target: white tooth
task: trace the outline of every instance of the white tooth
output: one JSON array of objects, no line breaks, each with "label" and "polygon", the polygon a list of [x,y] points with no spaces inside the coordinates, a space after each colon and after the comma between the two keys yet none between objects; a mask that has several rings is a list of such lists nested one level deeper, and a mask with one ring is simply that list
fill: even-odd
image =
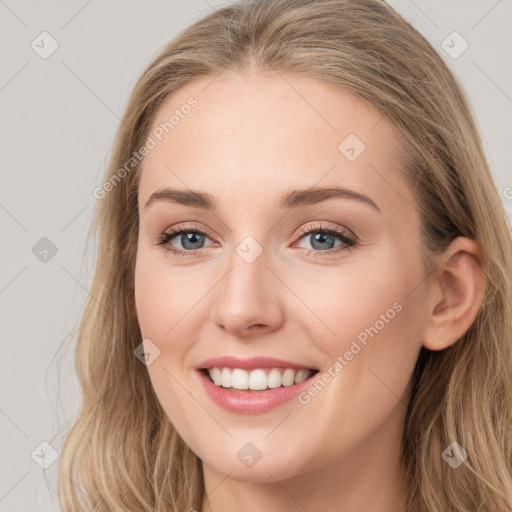
[{"label": "white tooth", "polygon": [[301,369],[299,370],[298,370],[295,376],[295,384],[297,384],[306,380],[310,375],[310,370],[306,369]]},{"label": "white tooth", "polygon": [[232,375],[231,386],[236,389],[248,389],[249,385],[249,378],[246,370],[236,368],[232,370]]},{"label": "white tooth", "polygon": [[295,376],[295,371],[292,369],[286,369],[283,374],[282,379],[282,385],[285,386],[290,386],[294,384]]},{"label": "white tooth", "polygon": [[220,386],[221,386],[222,382],[222,379],[220,369],[216,367],[209,369],[210,376],[212,379],[215,385]]},{"label": "white tooth", "polygon": [[230,369],[228,368],[224,368],[222,369],[221,378],[221,383],[222,387],[226,387],[227,388],[231,387],[232,383],[232,373]]},{"label": "white tooth", "polygon": [[250,372],[237,368],[221,368],[215,367],[208,369],[209,374],[215,385],[227,388],[231,388],[242,390],[261,390],[278,388],[282,386],[288,387],[304,381],[312,375],[312,370],[306,369],[301,369],[297,371],[289,368],[284,370],[282,376],[280,370],[276,368],[271,369],[267,375],[266,371],[262,369],[256,369]]},{"label": "white tooth", "polygon": [[270,388],[277,388],[281,386],[281,375],[280,371],[276,368],[273,368],[269,373],[267,377],[267,386]]},{"label": "white tooth", "polygon": [[267,389],[267,377],[264,370],[260,369],[256,369],[251,372],[249,378],[249,388],[252,390],[263,390]]}]

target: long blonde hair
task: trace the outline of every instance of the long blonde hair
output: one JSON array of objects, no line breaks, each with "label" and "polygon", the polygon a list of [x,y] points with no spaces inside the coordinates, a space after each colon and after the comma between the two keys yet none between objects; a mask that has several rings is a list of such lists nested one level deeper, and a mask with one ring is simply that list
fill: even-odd
[{"label": "long blonde hair", "polygon": [[[335,85],[375,106],[395,124],[402,136],[403,176],[416,193],[422,224],[422,240],[427,268],[457,235],[479,240],[483,249],[487,291],[481,308],[472,326],[452,347],[436,352],[422,348],[413,376],[413,386],[403,434],[403,459],[411,480],[408,512],[492,512],[512,510],[512,283],[512,239],[505,211],[488,166],[470,108],[461,87],[427,40],[381,0],[264,0],[239,2],[210,13],[186,29],[157,55],[140,77],[132,93],[116,137],[105,181],[116,184],[99,200],[93,234],[98,239],[98,259],[89,299],[79,328],[75,357],[82,398],[81,411],[63,445],[60,462],[59,497],[63,510],[175,512],[201,508],[204,486],[201,464],[170,423],[154,393],[146,369],[133,354],[142,339],[133,306],[134,273],[138,231],[137,195],[140,164],[119,177],[119,170],[146,141],[158,109],[169,96],[200,77],[213,76],[228,68],[242,73],[252,67],[260,72],[286,72],[315,78]],[[440,455],[454,440],[468,452],[468,459],[455,470]]]}]

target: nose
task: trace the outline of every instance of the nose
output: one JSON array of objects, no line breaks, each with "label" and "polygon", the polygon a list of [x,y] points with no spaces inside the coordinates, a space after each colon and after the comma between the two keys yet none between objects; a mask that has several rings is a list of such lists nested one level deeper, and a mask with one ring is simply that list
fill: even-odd
[{"label": "nose", "polygon": [[283,291],[278,288],[283,286],[267,266],[268,262],[264,251],[259,257],[250,263],[246,261],[235,252],[230,262],[231,266],[227,273],[215,288],[214,304],[212,308],[212,320],[219,327],[239,338],[248,338],[269,333],[279,328],[283,321],[283,307],[280,299]]}]

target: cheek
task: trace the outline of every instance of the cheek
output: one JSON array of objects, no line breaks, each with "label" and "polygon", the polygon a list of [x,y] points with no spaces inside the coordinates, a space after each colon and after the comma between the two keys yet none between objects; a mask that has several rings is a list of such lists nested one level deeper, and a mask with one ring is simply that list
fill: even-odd
[{"label": "cheek", "polygon": [[182,332],[190,322],[190,315],[195,313],[200,298],[205,292],[203,285],[195,283],[192,287],[187,276],[187,269],[171,268],[150,255],[142,254],[138,256],[135,272],[135,297],[138,320],[143,336],[154,340],[159,345],[172,338],[177,339],[176,332]]},{"label": "cheek", "polygon": [[[390,324],[397,324],[396,319],[400,316],[407,298],[409,280],[406,273],[387,265],[380,265],[377,269],[366,264],[340,268],[338,273],[329,268],[323,277],[318,270],[311,279],[295,280],[294,290],[304,303],[296,305],[302,313],[302,328],[311,331],[312,339],[321,344],[324,351],[333,356],[341,349],[348,349],[351,340],[358,339],[363,343],[371,335],[367,332],[375,333],[374,327],[380,332],[389,331]],[[306,305],[308,311],[303,310]]]},{"label": "cheek", "polygon": [[[345,375],[338,382],[352,383],[361,400],[388,393],[390,387],[398,396],[404,390],[410,377],[421,346],[421,332],[420,291],[411,294],[412,284],[417,282],[417,268],[412,264],[397,264],[404,259],[390,253],[377,268],[367,265],[343,270],[339,277],[330,282],[319,280],[304,285],[299,292],[305,297],[312,311],[318,312],[319,321],[304,320],[302,328],[308,331],[311,338],[332,360],[341,363],[331,370],[336,375]],[[323,283],[323,288],[317,287]]]},{"label": "cheek", "polygon": [[[314,417],[319,424],[324,425],[323,435],[326,440],[326,451],[322,451],[322,457],[336,457],[348,448],[347,439],[352,445],[364,442],[364,438],[383,425],[397,407],[404,407],[408,400],[408,387],[421,344],[419,335],[417,299],[410,291],[410,278],[405,271],[388,266],[386,272],[362,273],[354,269],[339,280],[339,290],[323,296],[317,290],[315,307],[322,312],[322,324],[317,326],[315,342],[322,351],[330,356],[332,363],[323,372],[325,385],[311,386],[300,399],[309,417]],[[305,322],[302,327],[307,329],[310,322]],[[324,323],[334,332],[326,331]]]},{"label": "cheek", "polygon": [[137,265],[135,276],[135,296],[137,316],[142,334],[144,338],[149,338],[155,341],[159,340],[172,325],[172,319],[169,315],[174,309],[172,305],[168,301],[171,297],[164,279],[159,279],[155,272],[149,267],[142,263]]},{"label": "cheek", "polygon": [[137,308],[137,315],[143,339],[148,339],[159,348],[159,355],[147,368],[153,389],[163,409],[175,428],[181,433],[190,433],[184,437],[191,446],[197,444],[193,434],[194,414],[198,414],[190,404],[190,397],[184,389],[190,389],[191,384],[183,372],[184,362],[192,335],[187,335],[187,326],[190,322],[188,315],[194,311],[192,306],[198,301],[188,286],[179,284],[185,282],[183,272],[176,270],[172,271],[164,267],[148,254],[138,254],[135,275],[135,296]]}]

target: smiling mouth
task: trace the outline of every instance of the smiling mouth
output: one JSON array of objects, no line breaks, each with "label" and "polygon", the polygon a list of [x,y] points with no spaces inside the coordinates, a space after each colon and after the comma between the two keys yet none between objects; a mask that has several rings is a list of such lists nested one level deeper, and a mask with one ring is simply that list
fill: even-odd
[{"label": "smiling mouth", "polygon": [[263,391],[291,386],[301,383],[315,375],[319,371],[314,369],[270,368],[257,368],[250,370],[246,370],[241,368],[219,367],[213,367],[211,368],[205,368],[201,370],[204,374],[215,386],[224,388],[228,391],[239,392],[244,392]]}]

